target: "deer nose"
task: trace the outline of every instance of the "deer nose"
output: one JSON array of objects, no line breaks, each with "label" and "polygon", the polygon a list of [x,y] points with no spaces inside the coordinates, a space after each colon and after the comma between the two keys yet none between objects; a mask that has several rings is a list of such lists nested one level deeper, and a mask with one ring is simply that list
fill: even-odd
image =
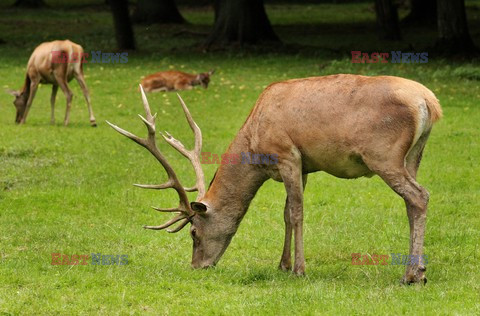
[{"label": "deer nose", "polygon": [[202,262],[198,263],[192,262],[191,265],[192,268],[195,269],[206,269],[214,267],[215,265],[214,263]]}]

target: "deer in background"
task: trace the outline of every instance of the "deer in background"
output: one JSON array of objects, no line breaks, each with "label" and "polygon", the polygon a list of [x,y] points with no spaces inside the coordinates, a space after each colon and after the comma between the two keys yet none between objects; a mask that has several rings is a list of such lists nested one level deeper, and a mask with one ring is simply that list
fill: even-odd
[{"label": "deer in background", "polygon": [[[148,229],[162,230],[180,221],[178,226],[168,232],[177,232],[191,222],[190,232],[193,242],[192,268],[206,268],[216,264],[228,246],[258,189],[269,178],[283,182],[288,193],[284,210],[285,232],[284,245],[279,267],[286,271],[292,269],[291,256],[292,233],[294,238],[294,259],[293,272],[298,275],[304,274],[305,268],[303,241],[303,197],[308,173],[323,171],[341,178],[354,178],[377,175],[405,201],[410,227],[410,255],[421,257],[423,250],[427,205],[429,193],[415,181],[424,148],[433,125],[442,115],[440,104],[432,92],[417,82],[397,77],[386,76],[372,77],[340,74],[322,77],[290,80],[272,84],[261,94],[249,116],[227,150],[228,155],[239,155],[243,153],[265,153],[278,155],[278,163],[269,165],[249,164],[222,164],[218,169],[209,188],[205,191],[204,176],[200,163],[202,140],[201,132],[181,98],[179,97],[187,119],[195,135],[195,146],[193,150],[187,150],[182,143],[166,133],[163,139],[192,162],[197,177],[196,186],[186,189],[180,182],[175,172],[156,145],[156,115],[152,116],[143,88],[141,90],[146,116],[141,117],[148,130],[148,138],[140,138],[110,123],[113,128],[150,151],[166,170],[168,177],[167,182],[159,185],[136,185],[145,188],[158,190],[172,188],[179,194],[180,204],[174,208],[154,208],[161,212],[178,212],[177,216],[160,226],[144,226]],[[420,262],[410,262],[403,278],[403,283],[426,282],[425,265]],[[189,203],[187,193],[198,190],[196,201]]]},{"label": "deer in background", "polygon": [[171,91],[186,90],[191,90],[194,86],[199,85],[206,89],[210,81],[210,76],[214,73],[214,69],[208,72],[197,74],[195,75],[173,70],[169,71],[160,72],[153,74],[149,75],[143,79],[142,78],[141,84],[145,92]]},{"label": "deer in background", "polygon": [[[84,52],[81,46],[68,40],[60,41],[45,42],[36,47],[28,61],[25,82],[21,91],[8,91],[15,97],[14,104],[16,108],[16,117],[15,122],[20,125],[25,123],[39,84],[52,84],[51,103],[51,124],[55,124],[54,109],[56,96],[59,86],[66,96],[66,112],[64,122],[64,126],[68,125],[70,116],[71,104],[73,94],[67,84],[74,78],[77,80],[82,90],[87,103],[91,125],[96,127],[96,122],[90,102],[89,92],[84,79],[82,59]],[[57,61],[54,58],[59,57]]]}]

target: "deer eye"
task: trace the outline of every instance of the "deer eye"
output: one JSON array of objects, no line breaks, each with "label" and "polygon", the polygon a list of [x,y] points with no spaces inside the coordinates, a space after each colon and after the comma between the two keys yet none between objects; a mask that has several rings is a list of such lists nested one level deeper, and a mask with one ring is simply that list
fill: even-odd
[{"label": "deer eye", "polygon": [[196,236],[196,229],[192,229],[191,232],[192,239],[193,238],[197,237]]}]

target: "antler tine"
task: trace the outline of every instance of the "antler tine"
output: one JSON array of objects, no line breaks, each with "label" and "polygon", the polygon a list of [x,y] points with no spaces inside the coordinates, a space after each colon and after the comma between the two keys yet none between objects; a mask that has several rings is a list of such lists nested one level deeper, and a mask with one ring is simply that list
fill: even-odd
[{"label": "antler tine", "polygon": [[186,118],[194,134],[195,140],[194,151],[193,149],[194,157],[194,161],[192,161],[193,166],[197,177],[196,185],[198,192],[197,201],[201,199],[205,194],[205,186],[204,175],[203,170],[201,166],[200,159],[202,147],[202,143],[203,139],[201,130],[194,120],[189,110],[181,96],[177,92],[177,96],[181,104]]},{"label": "antler tine", "polygon": [[177,227],[171,230],[169,229],[166,231],[169,233],[175,233],[179,231],[189,223],[189,220],[188,219],[184,219]]},{"label": "antler tine", "polygon": [[183,189],[187,192],[193,192],[198,191],[198,189],[196,185],[192,187],[186,187]]},{"label": "antler tine", "polygon": [[187,120],[195,136],[195,147],[194,151],[200,154],[202,146],[202,135],[201,131],[199,127],[193,119],[189,110],[181,96],[177,93],[177,97],[178,97]]},{"label": "antler tine", "polygon": [[106,122],[114,129],[121,134],[136,142],[138,144],[145,146],[145,139],[143,139],[121,128],[111,123],[107,120]]},{"label": "antler tine", "polygon": [[180,214],[175,217],[171,219],[165,223],[159,226],[144,226],[145,229],[160,230],[164,229],[179,221],[183,219],[187,219],[188,221],[188,216],[185,214]]},{"label": "antler tine", "polygon": [[154,117],[153,115],[152,117],[151,112],[147,98],[142,85],[140,83],[139,85],[140,89],[143,103],[146,116],[148,121],[153,123],[154,124],[156,113]]},{"label": "antler tine", "polygon": [[184,156],[189,159],[193,166],[196,176],[196,185],[190,188],[185,188],[185,191],[189,192],[198,191],[197,201],[201,199],[205,194],[205,186],[204,175],[203,171],[201,167],[200,158],[202,146],[202,134],[200,129],[196,123],[193,119],[188,108],[183,100],[179,94],[177,94],[186,118],[191,128],[194,133],[195,139],[195,144],[193,150],[187,150],[182,143],[167,132],[164,133],[168,136],[162,135],[167,142]]},{"label": "antler tine", "polygon": [[[146,189],[152,189],[157,190],[171,188],[173,187],[172,183],[169,181],[165,182],[167,183],[157,185],[143,184],[133,184],[134,186]],[[184,191],[188,192],[190,191],[186,190]]]},{"label": "antler tine", "polygon": [[151,208],[157,211],[162,212],[180,212],[183,211],[178,208],[159,208],[152,206],[151,207]]},{"label": "antler tine", "polygon": [[131,139],[149,151],[160,163],[165,170],[168,176],[168,181],[162,184],[156,185],[149,185],[135,184],[139,187],[151,189],[164,189],[171,188],[175,189],[179,197],[180,202],[177,208],[153,208],[158,211],[165,212],[178,212],[179,214],[165,223],[159,226],[143,226],[147,229],[159,230],[164,229],[176,223],[181,220],[184,220],[178,227],[168,232],[176,232],[183,228],[190,220],[194,213],[190,207],[186,190],[182,185],[173,169],[166,159],[160,151],[156,144],[156,129],[155,124],[156,114],[152,116],[150,107],[142,85],[140,85],[140,89],[144,108],[146,116],[144,117],[140,115],[139,116],[146,126],[148,131],[148,138],[141,138],[107,121],[107,123],[119,133]]}]

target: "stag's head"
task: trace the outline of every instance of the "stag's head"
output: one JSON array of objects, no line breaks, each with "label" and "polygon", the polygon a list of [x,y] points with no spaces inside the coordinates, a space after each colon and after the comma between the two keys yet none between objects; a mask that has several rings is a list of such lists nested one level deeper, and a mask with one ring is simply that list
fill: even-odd
[{"label": "stag's head", "polygon": [[[200,129],[193,119],[182,98],[178,95],[179,99],[188,122],[195,136],[195,145],[193,150],[187,150],[183,144],[168,133],[161,134],[167,143],[173,147],[189,160],[193,166],[196,176],[196,182],[195,186],[188,188],[182,185],[173,169],[156,145],[156,129],[155,124],[156,114],[152,115],[143,87],[140,86],[146,117],[139,115],[146,126],[148,131],[148,138],[141,138],[107,121],[107,123],[117,131],[145,148],[160,162],[167,174],[168,180],[162,184],[134,184],[136,186],[148,189],[174,189],[179,197],[179,206],[172,208],[151,207],[160,212],[177,213],[177,215],[165,223],[159,226],[143,226],[147,229],[156,230],[166,229],[170,233],[175,233],[191,223],[190,232],[193,242],[192,268],[207,268],[215,265],[221,257],[231,240],[236,230],[237,225],[222,217],[222,213],[210,206],[208,201],[204,199],[205,193],[204,174],[200,162],[202,143],[202,135]],[[195,202],[190,202],[186,192],[199,191]],[[178,222],[175,228],[167,229]]]},{"label": "stag's head", "polygon": [[203,73],[198,74],[197,76],[197,80],[202,87],[206,89],[208,86],[210,81],[210,77],[213,73],[214,75],[215,70],[211,70],[211,71]]},{"label": "stag's head", "polygon": [[218,262],[228,246],[237,229],[238,225],[237,221],[232,221],[230,217],[223,217],[224,212],[213,209],[205,203],[199,202],[191,202],[191,208],[196,214],[191,220],[190,235],[193,241],[193,251],[191,264],[193,268],[206,268],[214,266]]},{"label": "stag's head", "polygon": [[16,114],[15,123],[20,123],[24,115],[26,107],[27,99],[27,93],[25,92],[16,91],[12,90],[8,90],[7,92],[15,97],[15,99],[13,103],[16,109]]}]

